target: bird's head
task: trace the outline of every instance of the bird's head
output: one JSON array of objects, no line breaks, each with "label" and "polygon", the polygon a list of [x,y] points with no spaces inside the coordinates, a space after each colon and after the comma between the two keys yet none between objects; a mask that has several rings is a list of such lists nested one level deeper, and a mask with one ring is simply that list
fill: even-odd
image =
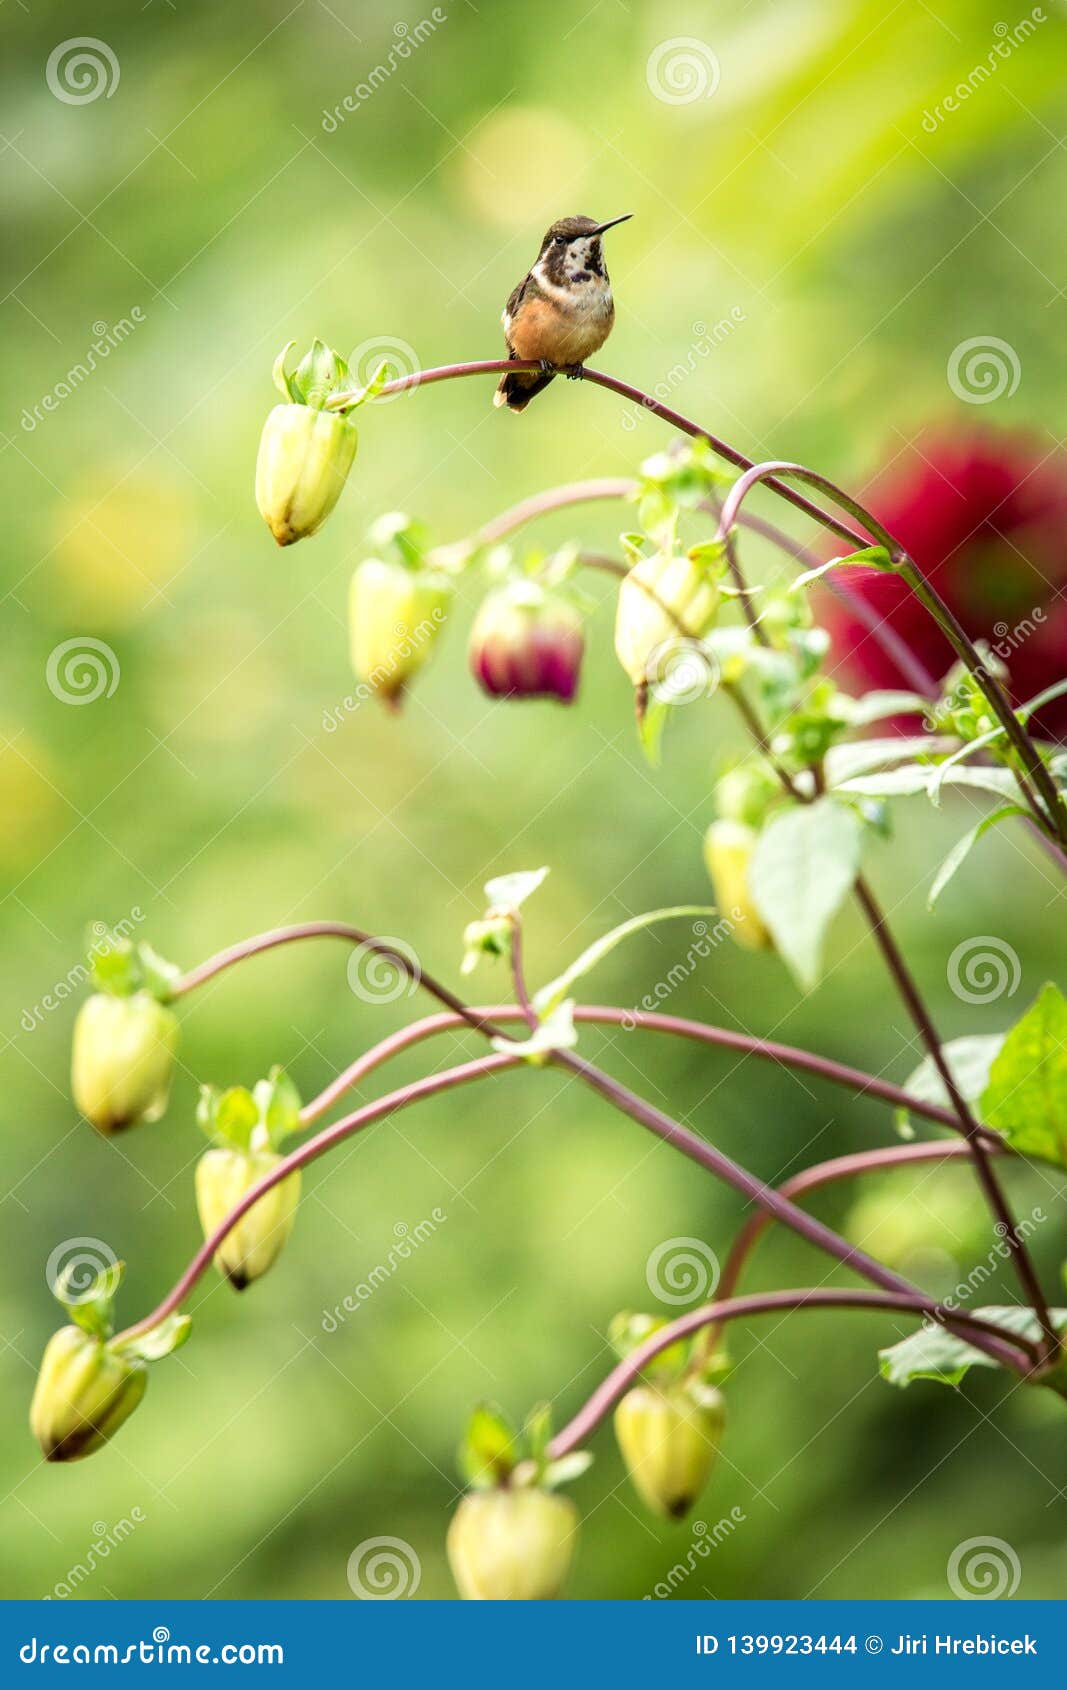
[{"label": "bird's head", "polygon": [[633,214],[625,214],[605,222],[600,222],[585,216],[572,216],[556,220],[546,232],[542,240],[538,261],[548,279],[560,286],[572,281],[585,280],[592,276],[605,276],[601,238],[608,229],[627,220]]}]

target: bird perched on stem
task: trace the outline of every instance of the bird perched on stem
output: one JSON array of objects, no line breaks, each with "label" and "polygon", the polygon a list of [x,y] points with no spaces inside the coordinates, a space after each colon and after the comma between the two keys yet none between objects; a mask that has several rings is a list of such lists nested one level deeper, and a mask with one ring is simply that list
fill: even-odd
[{"label": "bird perched on stem", "polygon": [[614,323],[614,303],[600,239],[607,230],[632,216],[625,214],[602,224],[582,215],[559,219],[546,232],[535,264],[510,295],[502,317],[509,357],[522,361],[539,361],[541,370],[505,372],[494,396],[494,404],[519,412],[550,383],[557,368],[568,365],[578,375],[581,364],[604,344]]}]

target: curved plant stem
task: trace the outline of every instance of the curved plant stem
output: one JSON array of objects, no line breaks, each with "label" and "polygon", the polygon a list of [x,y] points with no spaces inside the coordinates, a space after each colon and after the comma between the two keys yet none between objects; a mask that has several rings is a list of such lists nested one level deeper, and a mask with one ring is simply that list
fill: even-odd
[{"label": "curved plant stem", "polygon": [[[1037,1316],[1045,1337],[1049,1359],[1057,1354],[1060,1343],[1030,1255],[992,1167],[986,1143],[986,1135],[960,1091],[946,1059],[934,1023],[880,907],[863,875],[857,875],[853,889],[874,939],[946,1091],[961,1130],[968,1141],[978,1177],[999,1230],[1009,1243],[1020,1283]],[[809,802],[812,796],[799,789],[792,777],[773,755],[758,717],[738,686],[726,689],[737,704],[755,742],[787,791],[799,802]]]},{"label": "curved plant stem", "polygon": [[[576,1075],[614,1106],[667,1143],[675,1146],[731,1187],[798,1233],[809,1243],[858,1272],[880,1288],[911,1297],[918,1294],[915,1286],[808,1214],[708,1142],[626,1088],[610,1076],[570,1051],[555,1051],[553,1061]],[[1010,1353],[1003,1340],[990,1349],[988,1340],[982,1345],[1003,1364]]]},{"label": "curved plant stem", "polygon": [[864,878],[858,875],[854,890],[890,973],[940,1077],[971,1148],[976,1171],[999,1229],[1009,1244],[1020,1283],[1037,1316],[1048,1345],[1049,1356],[1056,1355],[1060,1342],[1029,1252],[1021,1236],[993,1168],[981,1128],[960,1091],[945,1055],[937,1032],[914,979],[887,924],[885,915]]},{"label": "curved plant stem", "polygon": [[499,1030],[466,1006],[457,996],[427,973],[412,956],[350,924],[327,921],[316,921],[275,929],[252,937],[218,953],[180,978],[170,989],[171,1000],[184,995],[229,968],[253,956],[289,943],[311,938],[334,937],[380,956],[389,961],[411,980],[413,989],[419,986],[473,1027],[495,1035]]},{"label": "curved plant stem", "polygon": [[1037,813],[1051,826],[1061,845],[1067,846],[1067,810],[1061,802],[1054,781],[1038,749],[996,678],[991,674],[958,619],[888,530],[858,501],[826,477],[803,466],[783,460],[772,460],[750,467],[731,488],[723,503],[719,529],[720,539],[728,533],[747,494],[760,482],[773,486],[781,476],[789,476],[817,489],[852,515],[888,550],[894,569],[932,616],[958,657],[974,677],[994,714],[998,719],[1042,801],[1043,810]]},{"label": "curved plant stem", "polygon": [[[857,1178],[870,1173],[890,1171],[915,1164],[935,1163],[939,1166],[968,1157],[970,1153],[966,1142],[935,1142],[900,1145],[847,1154],[813,1165],[787,1180],[778,1188],[782,1195],[794,1200],[836,1181]],[[737,1234],[727,1257],[716,1289],[721,1300],[733,1297],[745,1265],[758,1241],[773,1224],[773,1218],[764,1211],[752,1215]],[[718,1328],[709,1327],[707,1333],[707,1353],[713,1348]]]},{"label": "curved plant stem", "polygon": [[[712,1045],[807,1073],[863,1096],[867,1095],[959,1132],[960,1124],[951,1110],[918,1097],[877,1076],[805,1050],[704,1023],[657,1012],[632,1011],[606,1005],[576,1005],[574,1021],[669,1034]],[[471,1022],[456,1014],[436,1014],[406,1027],[360,1056],[302,1110],[302,1123],[308,1126],[321,1117],[344,1093],[393,1056],[439,1033],[460,1030]],[[484,1018],[483,1026],[526,1019],[524,1012],[514,1005],[496,1005],[472,1010]],[[991,1131],[985,1136],[994,1149],[1002,1143]]]},{"label": "curved plant stem", "polygon": [[[808,1288],[754,1294],[718,1301],[692,1311],[660,1329],[618,1364],[591,1396],[583,1407],[547,1446],[548,1458],[556,1460],[582,1445],[658,1353],[711,1323],[719,1325],[746,1316],[785,1312],[803,1308],[844,1308],[915,1314],[961,1329],[975,1348],[987,1348],[990,1337],[999,1343],[998,1330],[991,1322],[946,1310],[922,1295],[851,1290]],[[1010,1342],[1029,1355],[1034,1346],[1012,1334]],[[1013,1360],[1014,1370],[1025,1374],[1027,1370]]]},{"label": "curved plant stem", "polygon": [[415,1082],[369,1104],[327,1128],[282,1159],[250,1189],[201,1246],[171,1291],[149,1315],[117,1336],[117,1344],[154,1327],[179,1307],[209,1265],[216,1251],[229,1232],[266,1192],[292,1173],[317,1159],[332,1147],[379,1120],[423,1099],[513,1067],[519,1059],[502,1053],[468,1062]]},{"label": "curved plant stem", "polygon": [[[742,470],[754,468],[753,461],[699,425],[663,404],[640,389],[607,374],[584,367],[561,367],[559,374],[574,375],[614,393],[656,416],[689,437],[705,440],[716,454]],[[446,380],[519,371],[538,371],[540,366],[537,362],[495,359],[450,364],[422,370],[386,383],[378,397],[383,397]],[[867,545],[867,541],[834,516],[772,476],[766,482],[772,491],[832,532],[857,547]],[[356,392],[333,395],[326,409],[342,409],[359,396]]]},{"label": "curved plant stem", "polygon": [[473,546],[483,546],[498,542],[528,523],[553,512],[573,505],[611,499],[624,499],[632,495],[638,484],[634,478],[598,478],[560,485],[535,494],[506,509],[481,527],[471,538]]}]

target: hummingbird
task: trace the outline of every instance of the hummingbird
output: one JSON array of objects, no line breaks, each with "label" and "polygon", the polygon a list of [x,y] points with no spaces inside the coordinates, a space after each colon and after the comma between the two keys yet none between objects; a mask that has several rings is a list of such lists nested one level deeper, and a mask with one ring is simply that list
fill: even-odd
[{"label": "hummingbird", "polygon": [[494,395],[493,403],[519,413],[550,383],[558,366],[579,366],[605,343],[613,325],[615,312],[611,286],[603,256],[601,237],[607,230],[633,216],[628,213],[601,224],[586,216],[565,217],[553,223],[544,236],[536,263],[510,295],[501,318],[510,359],[540,362],[541,370],[505,372]]}]

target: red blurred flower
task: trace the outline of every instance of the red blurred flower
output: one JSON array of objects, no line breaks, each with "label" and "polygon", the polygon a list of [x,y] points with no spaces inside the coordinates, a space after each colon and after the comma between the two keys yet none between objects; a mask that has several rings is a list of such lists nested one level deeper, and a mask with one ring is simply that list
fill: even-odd
[{"label": "red blurred flower", "polygon": [[[1045,451],[1032,437],[1016,431],[973,430],[939,434],[908,449],[870,487],[864,502],[908,552],[949,605],[972,638],[985,640],[1008,667],[1012,698],[1018,703],[1067,675],[1067,471],[1062,454]],[[938,628],[904,584],[892,576],[859,569],[840,571],[836,579],[875,612],[939,681],[952,665],[953,653]],[[827,614],[835,657],[870,687],[900,687],[901,672],[858,615],[834,598]],[[1040,730],[1061,738],[1067,728],[1067,701],[1058,701],[1041,717]]]}]

